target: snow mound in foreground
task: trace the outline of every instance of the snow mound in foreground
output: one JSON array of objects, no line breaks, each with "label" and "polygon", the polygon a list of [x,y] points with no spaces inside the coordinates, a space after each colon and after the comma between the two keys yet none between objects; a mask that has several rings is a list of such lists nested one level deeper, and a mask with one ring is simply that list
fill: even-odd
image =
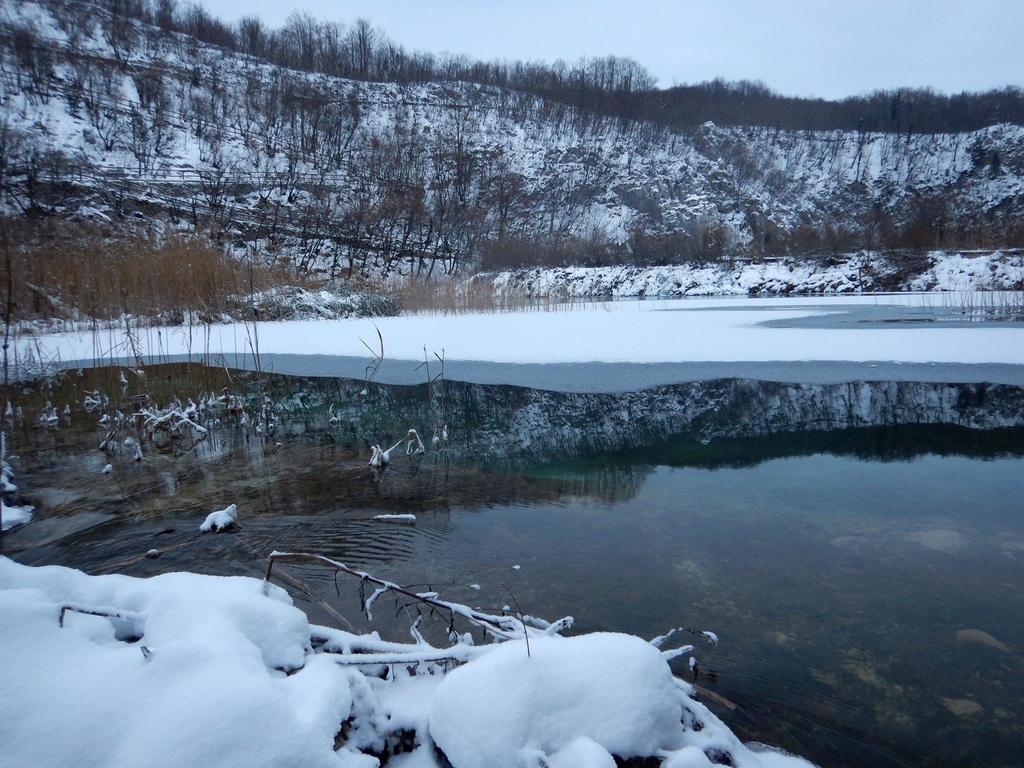
[{"label": "snow mound in foreground", "polygon": [[[643,756],[662,760],[662,768],[705,768],[709,754],[736,768],[806,768],[807,762],[776,752],[753,752],[692,696],[692,686],[673,677],[661,651],[636,636],[604,633],[569,638],[531,635],[529,658],[522,639],[475,647],[462,638],[451,648],[433,648],[420,636],[409,645],[312,625],[282,589],[255,579],[170,573],[144,579],[118,575],[92,576],[62,566],[27,567],[0,556],[0,740],[4,765],[124,768],[224,767],[372,768],[392,757],[395,767],[611,768],[616,757]],[[430,660],[462,660],[457,668]]]},{"label": "snow mound in foreground", "polygon": [[[0,658],[7,660],[0,670],[0,732],[5,764],[15,766],[105,766],[111,768],[182,766],[338,766],[332,738],[352,707],[347,673],[324,657],[306,660],[309,625],[284,592],[274,586],[265,597],[257,580],[174,573],[143,580],[119,576],[91,576],[60,567],[28,568],[0,557]],[[131,618],[123,623],[68,611],[63,629],[59,624],[60,607],[69,603],[115,608]],[[290,677],[277,670],[304,667]],[[122,639],[142,634],[135,644]]]},{"label": "snow mound in foreground", "polygon": [[430,715],[430,734],[456,768],[519,768],[523,750],[539,749],[547,755],[564,749],[574,740],[584,736],[619,757],[645,756],[681,746],[681,700],[668,665],[656,648],[640,638],[623,634],[598,633],[568,638],[555,637],[532,640],[529,657],[522,641],[505,643],[481,658],[448,674],[435,693]]}]

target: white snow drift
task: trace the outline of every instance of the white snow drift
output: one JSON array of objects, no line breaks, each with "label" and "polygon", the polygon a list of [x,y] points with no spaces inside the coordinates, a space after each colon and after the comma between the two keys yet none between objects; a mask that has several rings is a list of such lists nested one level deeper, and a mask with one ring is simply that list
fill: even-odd
[{"label": "white snow drift", "polygon": [[531,750],[550,755],[569,746],[566,734],[587,738],[607,753],[625,757],[644,756],[683,747],[681,700],[674,679],[660,651],[640,638],[622,634],[598,633],[578,637],[534,639],[528,656],[521,644],[507,644],[448,675],[435,692],[431,709],[430,728],[432,737],[454,764],[468,768],[517,768]]},{"label": "white snow drift", "polygon": [[547,765],[561,768],[614,765],[611,754],[659,756],[665,766],[707,766],[707,754],[728,755],[737,768],[799,768],[810,765],[798,758],[750,750],[692,696],[691,686],[673,677],[661,651],[641,639],[619,634],[532,637],[528,651],[522,639],[477,647],[460,638],[451,655],[465,662],[445,675],[450,666],[429,662],[448,653],[424,643],[401,644],[311,625],[282,589],[254,579],[174,573],[143,579],[117,575],[91,576],[64,567],[27,567],[0,557],[0,691],[0,733],[4,765],[115,768],[207,766],[369,768],[404,733],[413,733],[412,751],[393,756],[390,765],[436,768],[435,742],[456,768]]},{"label": "white snow drift", "polygon": [[215,511],[209,514],[199,528],[200,532],[218,532],[232,527],[237,524],[238,514],[236,504],[232,504],[221,510]]}]

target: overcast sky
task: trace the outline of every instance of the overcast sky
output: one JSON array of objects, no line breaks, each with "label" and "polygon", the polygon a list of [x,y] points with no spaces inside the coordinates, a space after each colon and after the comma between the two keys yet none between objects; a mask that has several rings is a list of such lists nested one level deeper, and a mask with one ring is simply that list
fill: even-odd
[{"label": "overcast sky", "polygon": [[272,26],[279,26],[292,10],[308,10],[318,17],[346,23],[363,15],[408,49],[460,53],[483,59],[573,60],[582,56],[613,54],[636,58],[657,76],[661,87],[719,77],[762,80],[781,93],[837,97],[897,86],[929,86],[948,92],[1024,84],[1024,0],[600,0],[244,0],[202,0],[210,12],[228,20],[255,13]]}]

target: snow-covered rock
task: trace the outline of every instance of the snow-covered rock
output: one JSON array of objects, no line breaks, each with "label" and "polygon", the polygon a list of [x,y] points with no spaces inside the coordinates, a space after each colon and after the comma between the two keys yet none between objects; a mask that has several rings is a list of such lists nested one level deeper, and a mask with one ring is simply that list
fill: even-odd
[{"label": "snow-covered rock", "polygon": [[2,516],[2,529],[5,531],[19,525],[29,522],[33,515],[34,507],[30,505],[18,505],[8,506],[7,502],[0,501],[2,508],[0,511],[0,516]]},{"label": "snow-covered rock", "polygon": [[574,740],[554,754],[547,756],[546,762],[553,768],[615,768],[614,758],[599,744],[592,739],[584,736]]},{"label": "snow-covered rock", "polygon": [[[525,642],[508,642],[477,660],[447,675],[435,694],[430,713],[430,735],[456,768],[518,768],[524,750],[538,749],[549,755],[565,749],[584,736],[619,757],[642,756],[681,746],[681,702],[668,665],[657,648],[634,636],[610,633],[598,633],[577,637],[536,639],[530,642],[529,656]],[[580,746],[579,750],[593,753],[591,748]]]},{"label": "snow-covered rock", "polygon": [[13,483],[14,471],[6,458],[7,440],[6,433],[0,433],[0,522],[2,522],[2,530],[7,530],[30,521],[33,515],[34,507],[26,504],[14,504],[8,505],[7,500],[3,499],[2,494],[15,493],[19,488]]},{"label": "snow-covered rock", "polygon": [[199,528],[200,532],[218,532],[229,528],[237,524],[238,513],[236,504],[232,504],[227,507],[209,514]]}]

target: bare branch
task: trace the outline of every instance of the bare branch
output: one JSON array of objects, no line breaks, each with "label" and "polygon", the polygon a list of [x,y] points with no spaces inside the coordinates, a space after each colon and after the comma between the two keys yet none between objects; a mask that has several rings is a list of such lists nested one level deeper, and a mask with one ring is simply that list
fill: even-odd
[{"label": "bare branch", "polygon": [[340,572],[359,578],[362,583],[370,583],[386,588],[395,594],[403,596],[414,602],[446,613],[452,621],[457,616],[482,629],[494,637],[502,640],[517,639],[531,633],[540,636],[569,628],[572,624],[572,617],[565,617],[554,623],[543,622],[524,616],[518,619],[514,617],[484,613],[463,604],[443,600],[434,592],[415,593],[394,583],[376,577],[325,556],[309,553],[275,552],[270,553],[264,581],[269,583],[276,561],[297,562],[308,561],[319,562]]}]

